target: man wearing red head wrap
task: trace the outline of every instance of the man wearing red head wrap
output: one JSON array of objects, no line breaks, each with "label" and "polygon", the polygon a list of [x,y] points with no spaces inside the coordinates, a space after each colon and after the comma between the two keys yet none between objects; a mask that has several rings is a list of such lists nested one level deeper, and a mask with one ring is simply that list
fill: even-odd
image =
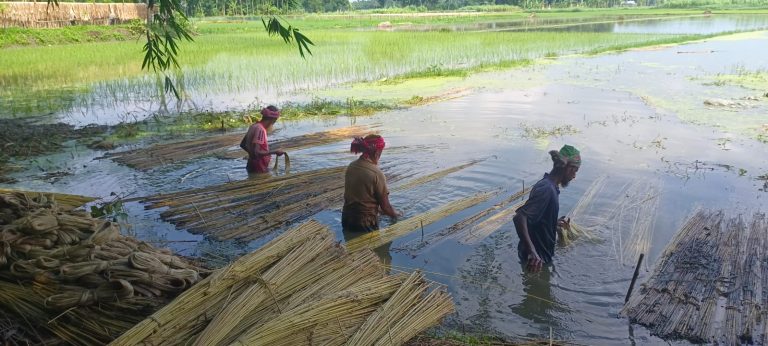
[{"label": "man wearing red head wrap", "polygon": [[385,176],[378,166],[379,159],[385,146],[384,138],[377,135],[369,135],[364,138],[355,138],[351,145],[351,152],[360,153],[360,157],[349,165],[345,174],[345,182],[344,205],[342,213],[342,226],[346,231],[359,232],[367,232],[379,229],[378,215],[380,209],[383,214],[396,219],[399,214],[391,205],[388,198],[389,194]]},{"label": "man wearing red head wrap", "polygon": [[261,110],[262,119],[251,126],[241,142],[240,145],[249,155],[246,167],[249,174],[260,173],[269,173],[269,164],[271,160],[271,155],[281,156],[285,153],[280,150],[270,151],[267,140],[267,133],[271,128],[280,116],[280,112],[278,108],[270,105]]}]

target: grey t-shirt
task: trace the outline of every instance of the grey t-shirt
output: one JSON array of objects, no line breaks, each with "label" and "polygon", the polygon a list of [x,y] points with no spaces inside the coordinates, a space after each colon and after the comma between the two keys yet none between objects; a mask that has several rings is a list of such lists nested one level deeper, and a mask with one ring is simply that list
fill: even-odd
[{"label": "grey t-shirt", "polygon": [[[543,178],[536,183],[532,188],[528,199],[523,206],[515,211],[526,216],[529,235],[538,255],[546,263],[551,263],[554,254],[556,241],[556,231],[559,209],[559,190],[555,183],[549,178],[549,174],[545,174]],[[528,255],[526,247],[522,239],[518,244],[518,254],[521,261],[526,262]]]}]

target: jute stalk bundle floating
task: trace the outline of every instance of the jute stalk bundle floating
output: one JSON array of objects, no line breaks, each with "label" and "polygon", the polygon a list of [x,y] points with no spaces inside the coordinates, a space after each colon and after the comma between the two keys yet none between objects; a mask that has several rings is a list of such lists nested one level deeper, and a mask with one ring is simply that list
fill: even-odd
[{"label": "jute stalk bundle floating", "polygon": [[[43,342],[42,337],[49,337],[73,344],[100,345],[108,342],[200,279],[200,269],[165,251],[121,235],[118,226],[108,221],[94,219],[80,211],[67,211],[44,195],[30,196],[16,192],[0,194],[0,211],[4,220],[17,218],[13,221],[0,223],[0,283],[6,286],[3,290],[11,293],[0,295],[0,305],[9,307],[6,311],[17,320],[29,322],[21,327],[42,334],[36,342]],[[27,298],[16,295],[20,291],[26,290]]]},{"label": "jute stalk bundle floating", "polygon": [[460,242],[466,244],[476,244],[511,222],[515,214],[517,209],[521,207],[524,203],[524,201],[515,204],[497,213],[468,229],[468,231],[462,233],[459,239]]},{"label": "jute stalk bundle floating", "polygon": [[410,189],[417,186],[437,180],[456,172],[472,166],[482,161],[483,160],[474,160],[467,163],[445,169],[432,173],[428,175],[407,181],[402,184],[394,186],[392,190],[395,191],[401,191]]},{"label": "jute stalk bundle floating", "polygon": [[[251,240],[259,238],[284,225],[300,222],[323,210],[340,206],[343,201],[344,167],[336,167],[277,177],[269,177],[262,180],[248,180],[227,183],[215,186],[143,198],[147,209],[169,207],[160,214],[163,219],[172,223],[180,229],[186,229],[193,233],[204,233],[218,239],[232,239]],[[405,184],[395,186],[391,191],[399,191],[436,180],[470,165],[471,163],[445,169],[416,179],[416,183],[409,182]],[[392,177],[389,182],[397,182],[400,177]]]},{"label": "jute stalk bundle floating", "polygon": [[433,223],[467,208],[486,201],[496,194],[496,192],[487,192],[478,194],[462,199],[448,203],[444,206],[433,209],[424,213],[396,223],[388,227],[378,231],[370,232],[350,240],[347,244],[348,251],[358,251],[364,249],[374,249],[391,241],[414,231],[425,225]]},{"label": "jute stalk bundle floating", "polygon": [[[247,157],[246,153],[240,148],[239,144],[245,133],[231,133],[233,134],[217,135],[192,140],[170,143],[158,144],[145,148],[109,154],[108,156],[117,162],[139,170],[148,170],[163,165],[177,163],[206,156],[215,155],[222,158],[237,159]],[[269,144],[271,148],[278,148],[285,151],[293,151],[337,142],[370,133],[372,128],[365,126],[352,126],[319,132],[283,139]]]},{"label": "jute stalk bundle floating", "polygon": [[647,282],[641,286],[640,292],[632,296],[622,311],[632,322],[647,326],[652,333],[666,339],[685,339],[697,343],[737,344],[750,343],[762,344],[766,341],[763,332],[767,321],[761,310],[767,296],[764,285],[768,252],[764,251],[768,230],[764,214],[755,214],[750,222],[746,222],[739,217],[725,218],[724,212],[699,211],[692,215],[663,253],[662,258]]},{"label": "jute stalk bundle floating", "polygon": [[437,244],[443,240],[458,237],[464,238],[474,225],[484,218],[493,213],[505,208],[510,204],[514,202],[518,202],[522,198],[530,191],[530,188],[526,188],[513,194],[508,198],[486,209],[480,211],[444,229],[429,233],[425,237],[412,240],[398,247],[397,250],[405,250],[414,255],[420,251],[428,247]]},{"label": "jute stalk bundle floating", "polygon": [[[206,345],[359,345],[348,340],[364,325],[373,325],[368,318],[380,319],[389,316],[402,316],[410,319],[406,325],[400,326],[393,324],[388,330],[396,339],[395,345],[402,344],[407,336],[421,331],[439,322],[441,318],[452,312],[453,306],[450,298],[444,291],[434,290],[427,294],[431,288],[420,273],[412,274],[411,279],[401,275],[386,275],[372,251],[362,251],[350,254],[334,242],[330,230],[314,221],[310,221],[280,235],[260,249],[215,272],[172,302],[115,340],[112,345],[134,345],[138,344],[171,345],[191,344]],[[362,340],[381,340],[379,329],[367,328],[359,334]],[[382,312],[373,316],[382,306],[388,306]],[[390,297],[398,297],[396,301],[389,303]]]}]

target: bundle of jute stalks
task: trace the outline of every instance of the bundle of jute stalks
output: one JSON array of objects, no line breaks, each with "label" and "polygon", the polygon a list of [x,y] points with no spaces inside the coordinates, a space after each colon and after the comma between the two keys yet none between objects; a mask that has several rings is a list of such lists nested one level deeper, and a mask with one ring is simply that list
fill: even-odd
[{"label": "bundle of jute stalks", "polygon": [[665,339],[684,339],[694,343],[728,345],[768,345],[768,321],[765,310],[765,303],[768,298],[768,257],[768,221],[763,213],[755,212],[750,220],[740,209],[737,215],[728,215],[724,210],[698,210],[690,216],[679,232],[667,246],[651,276],[629,300],[620,313],[634,323],[646,326],[652,334]]},{"label": "bundle of jute stalks", "polygon": [[309,221],[284,233],[254,252],[217,271],[115,340],[112,345],[135,345],[139,344],[172,345],[400,345],[424,330],[439,323],[442,318],[453,311],[453,304],[448,294],[425,279],[421,273],[386,275],[376,256],[369,250],[348,253],[335,242],[328,228],[314,221]]},{"label": "bundle of jute stalks", "polygon": [[105,344],[200,280],[208,271],[197,267],[184,259],[174,256],[171,252],[120,234],[119,226],[111,222],[93,218],[85,212],[59,206],[54,195],[36,194],[31,196],[20,192],[0,193],[0,286],[0,310],[5,318],[25,322],[20,326],[41,337],[31,340],[34,344],[41,341],[43,336],[74,344]]}]

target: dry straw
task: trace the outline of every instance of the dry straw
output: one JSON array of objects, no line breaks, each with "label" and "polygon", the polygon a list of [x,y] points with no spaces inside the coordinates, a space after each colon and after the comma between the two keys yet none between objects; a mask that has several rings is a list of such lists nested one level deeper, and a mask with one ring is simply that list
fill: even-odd
[{"label": "dry straw", "polygon": [[50,28],[73,25],[92,24],[98,24],[103,25],[112,23],[119,23],[135,19],[146,19],[147,6],[143,3],[82,3],[60,2],[55,6],[45,2],[3,2],[4,11],[0,11],[0,27],[13,27]]}]

